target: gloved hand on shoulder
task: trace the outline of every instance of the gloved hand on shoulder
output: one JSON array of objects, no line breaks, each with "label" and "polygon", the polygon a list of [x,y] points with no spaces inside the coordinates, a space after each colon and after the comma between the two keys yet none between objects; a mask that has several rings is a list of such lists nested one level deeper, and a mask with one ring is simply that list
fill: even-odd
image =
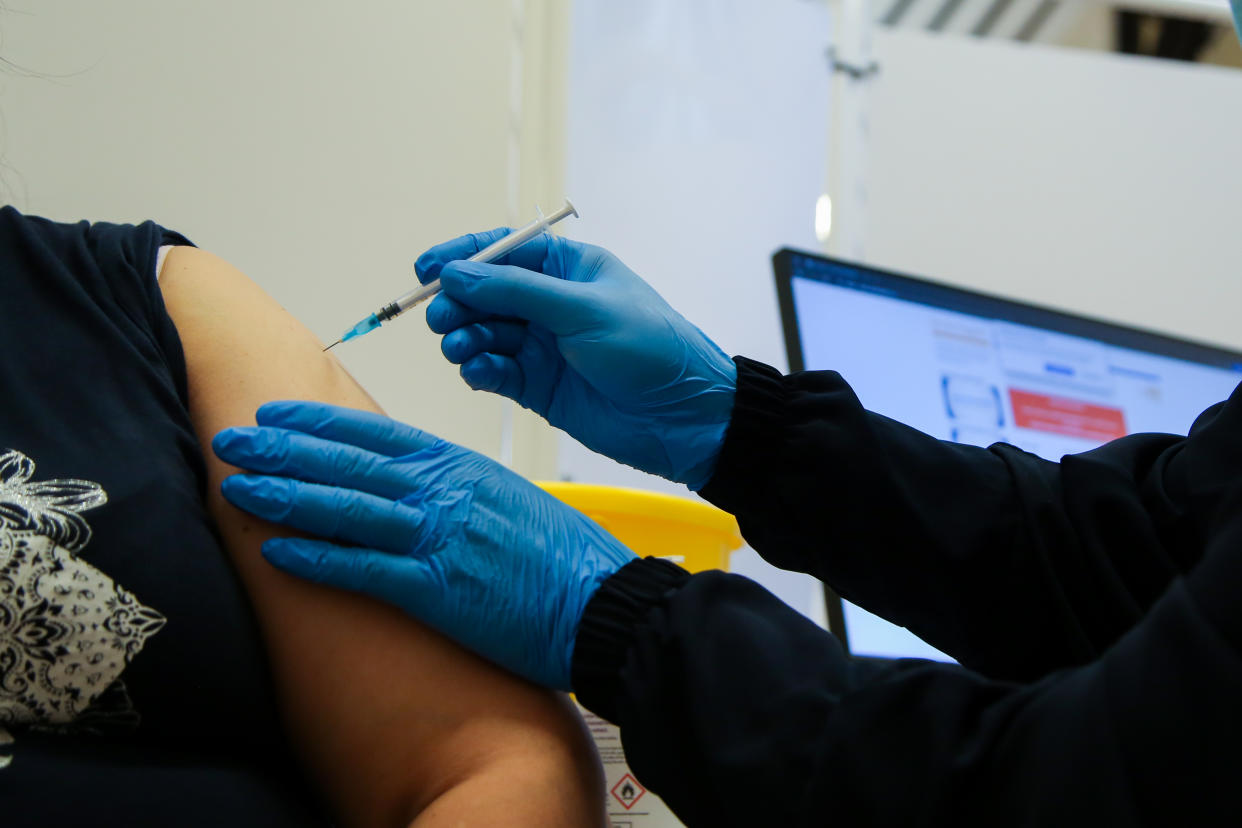
[{"label": "gloved hand on shoulder", "polygon": [[265,541],[262,553],[271,563],[292,574],[387,601],[501,666],[545,686],[569,690],[573,649],[584,609],[602,582],[636,556],[597,524],[508,469],[476,453],[378,414],[311,402],[276,402],[262,406],[255,415],[259,426],[225,429],[213,439],[213,449],[222,460],[256,473],[229,476],[221,487],[230,503],[254,514],[324,539],[278,538]]}]

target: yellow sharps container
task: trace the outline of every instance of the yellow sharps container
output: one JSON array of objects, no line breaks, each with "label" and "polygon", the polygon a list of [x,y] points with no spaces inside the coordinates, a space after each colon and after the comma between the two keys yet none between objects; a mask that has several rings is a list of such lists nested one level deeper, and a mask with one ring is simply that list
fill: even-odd
[{"label": "yellow sharps container", "polygon": [[[665,494],[605,486],[559,482],[539,482],[540,487],[593,519],[638,555],[664,557],[692,572],[714,569],[728,570],[730,553],[743,544],[736,520],[730,515],[703,502]],[[580,707],[596,745],[605,772],[607,809],[612,825],[628,828],[680,828],[682,824],[655,794],[645,789],[630,770],[624,756],[618,728]]]},{"label": "yellow sharps container", "polygon": [[625,488],[563,482],[538,482],[540,487],[591,518],[638,555],[665,557],[692,572],[714,569],[728,570],[729,554],[743,544],[736,520],[731,515],[704,502],[683,497]]}]

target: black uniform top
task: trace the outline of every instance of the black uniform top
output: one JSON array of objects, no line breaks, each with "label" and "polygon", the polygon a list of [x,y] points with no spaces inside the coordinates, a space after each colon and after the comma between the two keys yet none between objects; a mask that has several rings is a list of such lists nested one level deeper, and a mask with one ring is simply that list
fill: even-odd
[{"label": "black uniform top", "polygon": [[8,828],[63,825],[264,826],[319,824],[311,796],[293,776],[255,618],[205,507],[206,469],[187,409],[186,369],[177,332],[163,305],[155,271],[158,247],[190,242],[156,225],[61,224],[22,215],[8,206],[0,211],[0,472],[0,824]]},{"label": "black uniform top", "polygon": [[1242,777],[1242,390],[1200,416],[1188,436],[1133,435],[1055,464],[1004,444],[987,449],[942,442],[863,409],[838,373],[808,372],[787,376],[739,357],[736,406],[716,472],[702,495],[737,516],[748,543],[777,566],[814,573],[851,601],[907,627],[963,663],[851,661],[834,638],[749,580],[718,572],[691,575],[661,560],[634,561],[606,581],[586,609],[574,657],[574,687],[582,703],[620,725],[627,756],[636,775],[691,825],[1236,825],[1242,818],[1236,787]]}]

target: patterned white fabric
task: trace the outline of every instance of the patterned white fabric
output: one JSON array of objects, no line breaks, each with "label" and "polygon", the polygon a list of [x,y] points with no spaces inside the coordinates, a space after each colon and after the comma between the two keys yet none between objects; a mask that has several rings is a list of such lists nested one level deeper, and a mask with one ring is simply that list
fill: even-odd
[{"label": "patterned white fabric", "polygon": [[165,624],[165,618],[77,555],[88,544],[92,531],[81,513],[106,503],[107,495],[97,483],[73,479],[33,482],[35,463],[17,450],[0,454],[0,739],[8,735],[2,726],[65,726],[74,723],[102,724],[112,719],[134,724],[138,718],[118,677],[149,639]]}]

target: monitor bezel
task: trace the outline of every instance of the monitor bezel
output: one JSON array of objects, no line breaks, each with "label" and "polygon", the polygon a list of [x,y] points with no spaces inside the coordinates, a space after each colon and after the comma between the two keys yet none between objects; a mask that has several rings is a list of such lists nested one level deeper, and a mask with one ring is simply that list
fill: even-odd
[{"label": "monitor bezel", "polygon": [[[790,372],[806,371],[793,293],[794,259],[801,257],[873,275],[905,288],[929,290],[936,296],[960,298],[979,309],[988,308],[998,311],[993,314],[984,314],[935,302],[919,302],[990,319],[999,319],[1091,339],[1162,356],[1237,369],[1242,382],[1242,351],[1171,335],[1134,326],[1003,297],[806,250],[783,247],[772,254],[779,310]],[[841,599],[826,583],[823,588],[828,628],[852,655]],[[1053,325],[1040,324],[1040,319],[1058,323]],[[874,655],[855,656],[879,659]],[[898,296],[907,301],[920,301]]]}]

